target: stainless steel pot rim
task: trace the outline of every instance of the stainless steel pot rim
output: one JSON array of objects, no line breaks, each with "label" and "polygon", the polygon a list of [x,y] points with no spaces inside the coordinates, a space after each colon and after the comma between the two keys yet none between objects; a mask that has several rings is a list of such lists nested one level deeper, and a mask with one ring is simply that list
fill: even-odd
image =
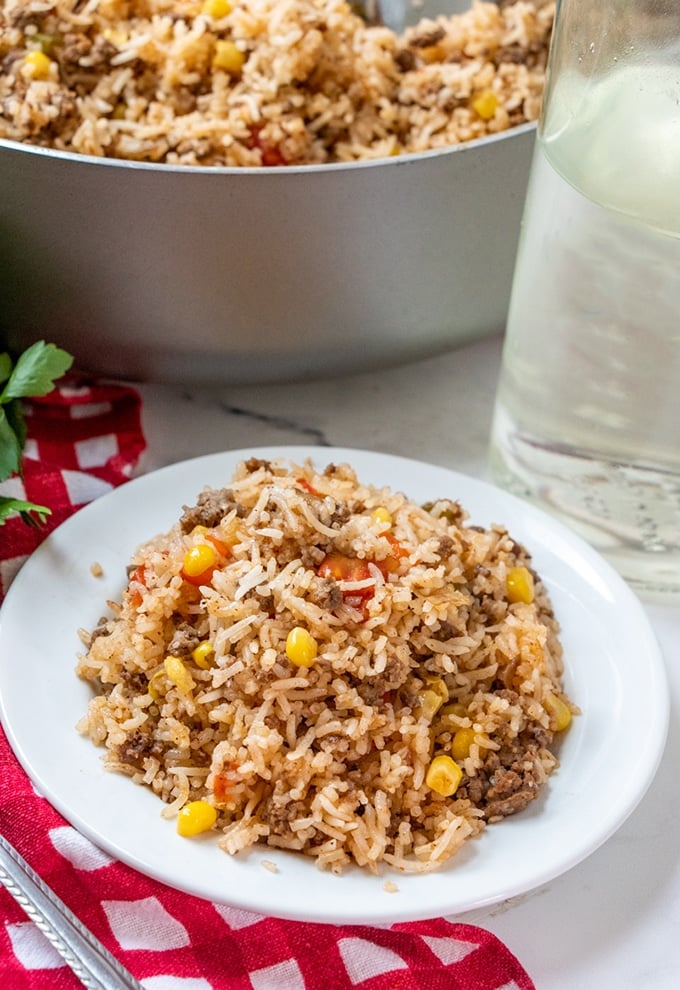
[{"label": "stainless steel pot rim", "polygon": [[537,126],[536,122],[528,122],[498,133],[447,147],[418,152],[414,152],[387,158],[379,158],[348,162],[338,162],[308,165],[272,166],[199,166],[144,162],[122,159],[94,156],[48,148],[0,138],[0,154],[4,149],[13,152],[82,165],[94,165],[100,168],[107,168],[172,173],[255,176],[270,175],[319,175],[331,172],[348,172],[414,166],[419,162],[430,159],[451,157],[476,149],[492,146],[535,130]]}]

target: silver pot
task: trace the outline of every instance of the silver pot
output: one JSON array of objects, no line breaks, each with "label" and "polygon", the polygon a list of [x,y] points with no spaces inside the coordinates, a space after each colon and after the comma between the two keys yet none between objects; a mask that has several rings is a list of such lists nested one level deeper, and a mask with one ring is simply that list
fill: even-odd
[{"label": "silver pot", "polygon": [[100,374],[158,381],[264,382],[343,373],[393,364],[444,350],[503,328],[535,130],[532,124],[448,150],[344,165],[249,169],[172,167],[84,157],[0,141],[0,328],[12,348],[44,337],[73,352],[80,367]]}]

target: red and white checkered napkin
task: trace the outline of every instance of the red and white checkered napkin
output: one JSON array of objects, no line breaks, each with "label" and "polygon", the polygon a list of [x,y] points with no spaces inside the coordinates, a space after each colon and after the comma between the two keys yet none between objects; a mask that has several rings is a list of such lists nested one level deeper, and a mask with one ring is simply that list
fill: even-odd
[{"label": "red and white checkered napkin", "polygon": [[145,447],[140,417],[141,403],[138,393],[129,387],[113,384],[94,384],[82,381],[74,375],[67,377],[62,385],[47,396],[24,403],[28,436],[24,452],[24,479],[14,478],[0,485],[0,494],[29,500],[52,509],[46,525],[38,529],[27,525],[18,517],[10,518],[0,529],[0,603],[15,573],[42,539],[80,507],[128,480]]},{"label": "red and white checkered napkin", "polygon": [[[0,830],[75,913],[148,990],[535,990],[532,982],[511,952],[493,935],[477,927],[437,919],[382,928],[366,926],[336,926],[278,920],[204,901],[167,887],[110,858],[69,825],[33,787],[0,732]],[[6,587],[21,563],[47,533],[81,505],[127,479],[144,448],[138,394],[125,386],[76,384],[71,382],[28,408],[29,439],[24,484],[26,497],[53,510],[48,527],[38,532],[13,519],[0,529],[0,571]],[[0,886],[0,970],[3,986],[16,990],[74,990],[81,985],[47,941],[7,892]],[[18,481],[12,481],[11,492],[24,495]]]}]

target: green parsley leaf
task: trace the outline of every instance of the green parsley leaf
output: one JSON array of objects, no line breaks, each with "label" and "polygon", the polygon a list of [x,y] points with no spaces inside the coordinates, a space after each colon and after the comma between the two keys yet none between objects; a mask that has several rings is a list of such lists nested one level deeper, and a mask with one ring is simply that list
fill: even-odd
[{"label": "green parsley leaf", "polygon": [[51,510],[47,507],[34,504],[30,502],[5,496],[0,496],[0,526],[4,525],[7,518],[18,513],[21,517],[23,521],[29,525],[36,526],[44,524],[47,516],[51,514]]},{"label": "green parsley leaf", "polygon": [[22,445],[19,438],[13,428],[5,409],[0,406],[0,481],[10,477],[14,474],[20,472],[22,457]]},{"label": "green parsley leaf", "polygon": [[50,343],[48,344],[41,340],[36,342],[20,355],[0,396],[0,403],[6,403],[12,399],[43,396],[49,393],[54,387],[54,382],[70,368],[73,362],[72,355]]},{"label": "green parsley leaf", "polygon": [[0,385],[7,381],[11,373],[12,367],[12,361],[8,353],[0,353]]},{"label": "green parsley leaf", "polygon": [[[54,389],[54,382],[70,368],[73,362],[72,356],[52,344],[39,341],[26,350],[14,364],[9,353],[0,353],[0,386],[5,385],[0,394],[0,482],[17,475],[21,476],[23,464],[23,451],[28,435],[21,400],[25,398],[44,396]],[[48,507],[0,494],[0,526],[10,517],[18,514],[25,524],[38,527],[43,524],[51,511]]]},{"label": "green parsley leaf", "polygon": [[[14,433],[22,451],[25,445],[27,437],[27,428],[21,400],[13,400],[0,407],[0,412],[4,412],[7,418],[9,425]],[[0,479],[4,476],[0,472]],[[21,474],[21,465],[18,470]]]}]

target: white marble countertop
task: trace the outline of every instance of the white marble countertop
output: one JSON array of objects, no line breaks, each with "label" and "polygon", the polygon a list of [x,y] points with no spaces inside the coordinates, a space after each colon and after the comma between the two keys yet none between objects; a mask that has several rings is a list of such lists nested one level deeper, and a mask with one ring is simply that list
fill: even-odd
[{"label": "white marble countertop", "polygon": [[[144,424],[148,445],[141,467],[148,471],[172,462],[219,450],[277,444],[306,444],[365,448],[426,460],[479,477],[488,477],[486,454],[493,398],[500,360],[500,338],[487,338],[445,355],[385,371],[322,381],[258,386],[142,386]],[[533,979],[538,990],[675,990],[680,976],[680,791],[677,768],[680,763],[680,604],[646,604],[646,610],[664,651],[672,694],[671,722],[666,750],[659,771],[642,802],[618,832],[596,852],[567,874],[526,895],[458,918],[490,929],[512,949]],[[630,732],[643,731],[644,727],[630,725]]]}]

